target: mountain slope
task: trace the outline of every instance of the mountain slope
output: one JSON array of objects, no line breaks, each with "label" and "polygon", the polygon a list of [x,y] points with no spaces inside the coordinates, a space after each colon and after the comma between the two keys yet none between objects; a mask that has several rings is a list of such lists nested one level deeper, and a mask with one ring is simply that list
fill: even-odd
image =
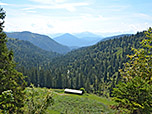
[{"label": "mountain slope", "polygon": [[14,58],[17,63],[17,67],[23,66],[26,67],[30,68],[34,66],[40,65],[48,62],[55,57],[60,56],[60,55],[54,52],[50,52],[43,50],[40,48],[34,45],[28,41],[26,41],[10,38],[12,39],[8,39],[7,46],[8,48],[13,50],[14,54]]},{"label": "mountain slope", "polygon": [[66,46],[64,46],[54,41],[54,40],[47,36],[38,34],[25,31],[24,32],[20,32],[6,33],[9,38],[16,38],[20,40],[23,40],[28,41],[39,47],[44,50],[49,51],[51,51],[64,54],[70,51],[70,49]]},{"label": "mountain slope", "polygon": [[[96,91],[96,93],[99,89],[101,92],[103,88],[102,86],[103,82],[108,84],[109,91],[115,84],[119,79],[119,74],[118,70],[123,67],[123,63],[127,61],[129,59],[125,56],[132,53],[131,47],[138,48],[139,48],[140,44],[140,41],[145,37],[143,32],[135,35],[121,37],[117,39],[114,39],[101,42],[93,46],[73,51],[69,53],[63,57],[56,60],[55,59],[53,65],[49,65],[53,68],[58,68],[53,70],[52,74],[62,78],[62,80],[66,79],[70,82],[66,85],[66,84],[59,85],[62,87],[71,86],[71,88],[79,88],[84,87],[88,91]],[[59,72],[54,72],[54,70],[58,71]],[[62,76],[59,75],[62,74]]]}]

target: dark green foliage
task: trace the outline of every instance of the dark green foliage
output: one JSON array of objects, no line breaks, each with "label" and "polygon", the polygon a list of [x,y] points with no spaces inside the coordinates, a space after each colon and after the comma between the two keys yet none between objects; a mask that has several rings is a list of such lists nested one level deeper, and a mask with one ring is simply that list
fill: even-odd
[{"label": "dark green foliage", "polygon": [[80,88],[80,89],[83,93],[87,93],[86,92],[84,88]]},{"label": "dark green foliage", "polygon": [[[22,73],[17,72],[17,70],[15,70],[15,64],[13,60],[13,52],[8,50],[6,44],[6,35],[3,31],[3,26],[5,15],[5,13],[1,7],[0,9],[0,20],[1,18],[0,27],[0,97],[1,95],[0,104],[0,111],[10,113],[21,113],[22,111],[21,107],[22,108],[24,104],[24,94],[23,90],[25,89],[25,85],[24,76],[23,77]],[[10,95],[12,95],[13,99],[10,98]],[[8,93],[8,95],[4,94],[7,93]],[[2,98],[4,97],[5,99]],[[8,91],[9,90],[11,91]]]},{"label": "dark green foliage", "polygon": [[0,96],[0,102],[1,108],[0,109],[0,113],[6,113],[13,112],[14,106],[15,108],[14,103],[14,97],[12,93],[12,90],[6,90],[8,91],[3,91],[1,95]]},{"label": "dark green foliage", "polygon": [[117,87],[119,88],[114,88],[114,92],[113,93],[115,97],[114,99],[115,101],[121,103],[118,106],[118,108],[123,108],[123,110],[128,109],[126,113],[134,113],[132,112],[139,114],[136,112],[139,112],[143,114],[150,114],[150,111],[152,111],[152,85],[148,84],[148,82],[144,80],[140,77],[137,76],[135,77],[130,81],[126,83],[120,83]]},{"label": "dark green foliage", "polygon": [[150,114],[152,111],[152,58],[152,45],[151,47],[152,41],[152,30],[150,27],[149,29],[146,33],[145,31],[146,36],[141,43],[143,47],[144,48],[138,49],[134,49],[135,53],[135,54],[128,56],[130,57],[130,61],[126,63],[125,62],[125,66],[123,70],[120,70],[121,74],[121,75],[123,78],[123,84],[121,81],[118,85],[117,88],[115,88],[113,92],[114,98],[115,101],[119,103],[118,108],[122,108],[129,111],[128,113],[137,114]]},{"label": "dark green foliage", "polygon": [[26,68],[31,69],[29,68],[39,66],[43,63],[44,65],[44,63],[48,63],[50,61],[55,57],[59,56],[61,55],[54,52],[50,52],[43,50],[40,48],[39,48],[31,43],[27,41],[19,40],[11,38],[11,40],[9,37],[7,44],[8,49],[12,49],[14,53],[14,57],[17,64],[17,68],[19,69],[19,68],[24,66],[24,68]]}]

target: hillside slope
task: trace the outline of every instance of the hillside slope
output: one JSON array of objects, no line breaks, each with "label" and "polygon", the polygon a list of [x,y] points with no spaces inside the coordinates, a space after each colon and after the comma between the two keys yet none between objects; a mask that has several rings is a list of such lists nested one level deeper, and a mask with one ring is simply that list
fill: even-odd
[{"label": "hillside slope", "polygon": [[[105,88],[108,88],[111,92],[112,87],[118,82],[120,74],[119,74],[118,70],[123,67],[123,63],[127,62],[128,60],[127,56],[125,56],[132,53],[131,47],[132,48],[139,48],[140,44],[140,42],[145,36],[143,32],[130,36],[125,36],[118,38],[101,42],[93,46],[76,50],[69,53],[61,58],[54,60],[50,67],[52,70],[51,74],[56,76],[54,80],[55,80],[57,84],[55,87],[60,88],[68,87],[75,88],[79,88],[84,87],[87,91],[94,92],[101,92],[98,94],[105,94]],[[64,83],[65,80],[69,80],[65,82]],[[62,84],[61,82],[62,79]],[[107,87],[106,86],[107,83]]]},{"label": "hillside slope", "polygon": [[40,65],[48,62],[55,57],[60,56],[60,55],[54,52],[50,52],[43,50],[40,48],[34,45],[28,41],[19,40],[11,38],[12,39],[8,39],[7,46],[8,48],[13,50],[14,54],[14,58],[17,63],[17,67],[24,67],[22,66],[26,67],[31,68],[31,67]]},{"label": "hillside slope", "polygon": [[52,39],[49,37],[45,35],[42,35],[38,34],[25,31],[23,32],[18,32],[6,33],[9,38],[15,38],[21,40],[29,41],[30,42],[36,46],[37,46],[42,49],[47,51],[51,51],[59,53],[64,54],[70,51],[70,49],[66,46],[64,46],[56,42]]}]

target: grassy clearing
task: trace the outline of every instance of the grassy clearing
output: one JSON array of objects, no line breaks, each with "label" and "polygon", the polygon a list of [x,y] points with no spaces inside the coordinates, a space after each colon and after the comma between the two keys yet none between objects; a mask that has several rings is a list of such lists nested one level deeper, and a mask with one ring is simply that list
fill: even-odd
[{"label": "grassy clearing", "polygon": [[[54,102],[53,106],[49,106],[46,113],[49,114],[102,114],[100,113],[107,114],[112,114],[115,112],[109,108],[109,105],[115,104],[109,99],[97,96],[98,95],[91,94],[87,94],[87,93],[82,95],[66,94],[65,94],[63,89],[48,89],[52,92],[53,96]],[[38,94],[42,97],[45,96],[41,93],[46,91],[46,88],[36,88],[36,92],[37,91],[41,94]]]},{"label": "grassy clearing", "polygon": [[109,109],[109,107],[107,106],[114,104],[114,102],[113,102],[109,99],[97,96],[98,95],[90,94],[79,95],[71,94],[65,94],[63,89],[52,89],[51,91],[53,92],[54,96],[54,105],[48,108],[47,112],[49,113],[56,114],[102,114],[100,113],[109,114],[113,114],[114,112],[113,110]]}]

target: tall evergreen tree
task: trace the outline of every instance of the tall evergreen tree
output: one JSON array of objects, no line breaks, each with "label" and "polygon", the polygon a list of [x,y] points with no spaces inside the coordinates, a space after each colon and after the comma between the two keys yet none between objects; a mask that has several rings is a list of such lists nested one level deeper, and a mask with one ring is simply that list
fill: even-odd
[{"label": "tall evergreen tree", "polygon": [[17,72],[17,70],[15,70],[15,63],[13,60],[13,52],[8,50],[6,44],[7,40],[6,37],[7,37],[5,33],[3,31],[4,26],[2,25],[4,24],[5,12],[1,7],[0,9],[0,113],[22,113],[22,108],[24,105],[24,95],[23,90],[25,89],[25,85],[24,76],[23,77],[22,73]]}]

